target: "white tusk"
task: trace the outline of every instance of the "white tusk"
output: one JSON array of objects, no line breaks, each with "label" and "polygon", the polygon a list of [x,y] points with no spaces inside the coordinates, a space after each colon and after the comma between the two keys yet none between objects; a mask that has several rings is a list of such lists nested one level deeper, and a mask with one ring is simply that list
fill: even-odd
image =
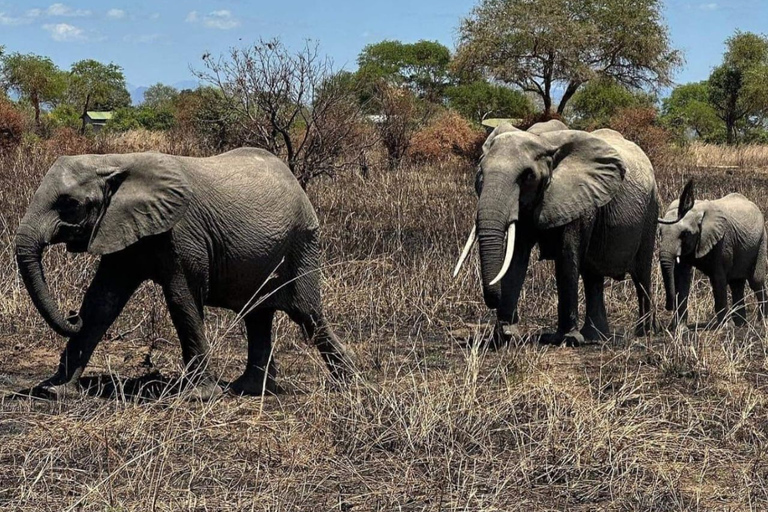
[{"label": "white tusk", "polygon": [[678,264],[680,264],[680,258],[678,255],[676,258],[676,264],[680,265]]},{"label": "white tusk", "polygon": [[502,279],[508,270],[512,260],[514,252],[515,238],[515,233],[516,231],[515,224],[514,222],[510,224],[508,229],[506,250],[505,253],[505,258],[501,270],[494,280],[490,282],[490,285],[494,285]]},{"label": "white tusk", "polygon": [[457,264],[453,273],[453,279],[457,276],[461,267],[465,261],[468,256],[470,251],[476,240],[476,226],[473,226],[472,230],[461,254]]}]

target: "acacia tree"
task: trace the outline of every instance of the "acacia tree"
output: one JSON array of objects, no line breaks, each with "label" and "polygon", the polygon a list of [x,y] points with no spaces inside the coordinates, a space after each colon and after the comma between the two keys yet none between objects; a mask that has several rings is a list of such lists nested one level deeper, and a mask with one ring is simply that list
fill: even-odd
[{"label": "acacia tree", "polygon": [[582,85],[597,77],[608,77],[629,88],[654,88],[670,85],[673,71],[682,63],[681,54],[670,47],[669,31],[662,21],[661,0],[481,0],[468,17],[462,20],[459,31],[459,43],[454,65],[460,73],[480,73],[537,95],[542,101],[545,113],[551,113],[554,105],[553,98],[556,91],[563,92],[556,110],[561,115],[569,101]]},{"label": "acacia tree", "polygon": [[726,41],[727,50],[724,56],[723,64],[714,69],[708,80],[709,101],[714,108],[719,118],[725,123],[727,141],[730,145],[738,140],[738,129],[740,124],[745,131],[756,127],[763,128],[765,117],[768,113],[768,38],[750,32],[738,32]]},{"label": "acacia tree", "polygon": [[208,54],[203,57],[205,70],[195,72],[197,77],[221,91],[232,120],[239,125],[246,142],[264,148],[284,159],[303,187],[313,178],[320,175],[334,175],[336,171],[357,164],[363,151],[371,144],[359,135],[359,126],[362,119],[362,112],[354,89],[350,89],[349,80],[341,80],[334,72],[331,60],[320,55],[318,45],[307,42],[300,51],[292,53],[277,39],[266,41],[261,40],[252,46],[231,49],[228,55],[215,59]]},{"label": "acacia tree", "polygon": [[68,98],[71,103],[79,108],[82,116],[81,133],[85,132],[86,123],[85,118],[87,111],[93,108],[97,108],[105,110],[113,110],[120,107],[130,106],[130,95],[126,88],[124,75],[121,67],[113,63],[105,64],[89,59],[76,62],[72,65],[69,80]]},{"label": "acacia tree", "polygon": [[709,85],[707,81],[684,84],[674,88],[669,96],[662,101],[662,121],[666,127],[675,131],[679,137],[685,138],[689,133],[706,142],[723,142],[725,131],[715,109],[709,101]]},{"label": "acacia tree", "polygon": [[40,128],[41,103],[55,103],[61,98],[66,88],[66,77],[52,61],[51,59],[33,54],[12,53],[1,57],[2,71],[2,81],[5,88],[15,91],[22,98],[28,101],[33,106],[35,113],[35,127]]}]

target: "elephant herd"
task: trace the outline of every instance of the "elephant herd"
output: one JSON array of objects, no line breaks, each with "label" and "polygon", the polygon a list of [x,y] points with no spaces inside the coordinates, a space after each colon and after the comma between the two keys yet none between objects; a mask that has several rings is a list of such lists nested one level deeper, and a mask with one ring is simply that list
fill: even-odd
[{"label": "elephant herd", "polygon": [[[16,234],[16,256],[23,282],[40,314],[55,331],[68,339],[55,374],[34,388],[47,396],[59,397],[78,392],[78,381],[99,341],[141,283],[149,279],[160,285],[180,342],[186,370],[184,383],[202,400],[222,391],[208,369],[209,349],[203,326],[205,305],[230,309],[243,316],[248,340],[246,370],[227,387],[236,394],[257,394],[274,389],[275,369],[272,359],[272,323],[276,310],[287,313],[319,350],[333,377],[343,381],[353,369],[352,355],[337,338],[323,315],[320,293],[318,220],[306,195],[283,161],[263,150],[243,148],[210,158],[180,157],[154,153],[60,157],[48,171],[33,198]],[[559,121],[548,121],[522,131],[504,122],[486,139],[474,187],[478,196],[476,222],[454,271],[455,276],[475,243],[479,243],[483,294],[486,305],[498,314],[493,342],[502,344],[518,334],[518,304],[533,247],[538,245],[541,259],[554,260],[558,298],[557,333],[543,337],[543,341],[575,344],[610,336],[604,300],[604,277],[633,279],[638,301],[637,335],[647,335],[656,329],[650,280],[658,229],[661,238],[660,259],[668,310],[674,310],[675,327],[687,319],[687,300],[694,266],[711,279],[718,322],[728,321],[727,288],[731,287],[734,323],[745,323],[744,290],[746,282],[757,295],[761,316],[765,314],[766,235],[761,210],[738,193],[714,201],[696,201],[692,182],[659,220],[659,198],[652,165],[640,148],[613,130],[572,131]],[[43,271],[42,256],[45,246],[63,242],[70,252],[88,252],[102,257],[77,314],[63,315],[50,292]],[[586,313],[581,328],[578,313],[579,276],[585,285]]]}]

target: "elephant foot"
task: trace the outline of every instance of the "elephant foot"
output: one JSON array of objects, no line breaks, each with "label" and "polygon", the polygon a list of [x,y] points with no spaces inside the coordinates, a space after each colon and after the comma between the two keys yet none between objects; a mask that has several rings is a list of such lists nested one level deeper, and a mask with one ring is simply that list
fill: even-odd
[{"label": "elephant foot", "polygon": [[205,375],[190,379],[184,379],[181,383],[181,391],[186,399],[190,401],[209,401],[219,397],[224,393],[217,380],[210,376]]},{"label": "elephant foot", "polygon": [[607,325],[599,328],[590,322],[590,323],[584,325],[584,327],[579,331],[584,340],[592,342],[600,342],[609,340],[611,337],[610,331]]},{"label": "elephant foot", "polygon": [[263,372],[246,372],[228,385],[228,391],[233,394],[242,396],[246,395],[253,396],[259,396],[265,394],[278,394],[278,388],[274,378],[269,377],[265,380]]},{"label": "elephant foot", "polygon": [[544,333],[539,336],[539,343],[547,345],[552,345],[572,347],[579,347],[585,343],[585,337],[578,331],[574,330],[567,333],[558,332],[554,333]]},{"label": "elephant foot", "polygon": [[26,393],[33,397],[49,400],[62,400],[79,398],[83,394],[77,378],[67,379],[61,376],[55,375],[37,385]]},{"label": "elephant foot", "polygon": [[488,339],[485,345],[492,350],[496,350],[505,347],[511,342],[521,339],[521,334],[517,324],[512,324],[505,322],[497,322],[492,335],[490,339]]}]

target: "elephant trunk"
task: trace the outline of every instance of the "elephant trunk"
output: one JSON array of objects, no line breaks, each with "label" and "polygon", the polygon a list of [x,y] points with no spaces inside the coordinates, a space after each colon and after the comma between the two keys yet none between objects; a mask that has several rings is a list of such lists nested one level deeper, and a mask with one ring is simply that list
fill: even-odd
[{"label": "elephant trunk", "polygon": [[676,307],[676,290],[674,274],[676,255],[670,252],[660,252],[660,262],[666,297],[665,308],[668,311],[673,311]]},{"label": "elephant trunk", "polygon": [[[517,220],[517,211],[519,191],[517,188],[511,198],[509,194],[497,194],[491,195],[484,193],[479,200],[477,218],[477,235],[479,242],[483,291],[485,303],[490,309],[497,309],[501,302],[501,288],[500,279],[505,260],[505,239],[510,223]],[[509,207],[514,204],[514,208]]]},{"label": "elephant trunk", "polygon": [[59,334],[68,337],[77,334],[82,326],[81,318],[67,319],[59,310],[57,305],[50,292],[43,273],[42,258],[43,249],[50,244],[52,233],[47,231],[43,228],[31,228],[32,223],[24,219],[16,235],[16,258],[24,284],[34,304],[40,313],[53,330]]}]

